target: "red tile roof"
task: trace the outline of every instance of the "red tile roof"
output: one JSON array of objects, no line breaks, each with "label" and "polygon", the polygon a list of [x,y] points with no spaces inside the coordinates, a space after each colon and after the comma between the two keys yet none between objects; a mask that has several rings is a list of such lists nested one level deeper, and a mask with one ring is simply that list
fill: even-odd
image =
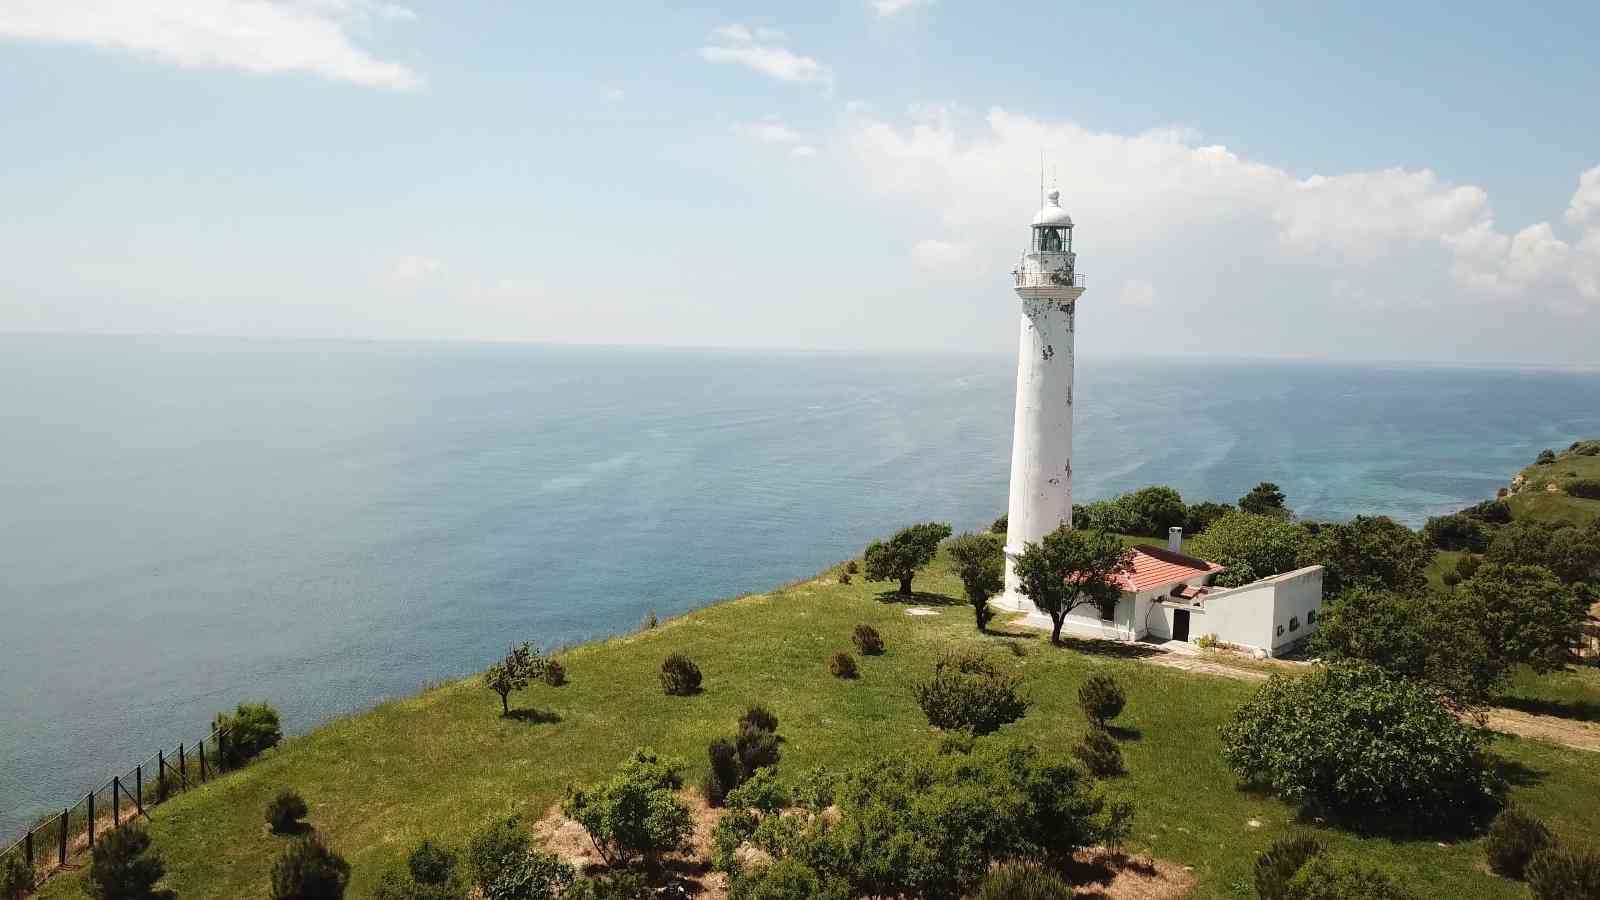
[{"label": "red tile roof", "polygon": [[1133,573],[1121,577],[1124,591],[1136,592],[1164,586],[1195,577],[1222,572],[1225,567],[1155,546],[1141,545],[1133,549]]}]

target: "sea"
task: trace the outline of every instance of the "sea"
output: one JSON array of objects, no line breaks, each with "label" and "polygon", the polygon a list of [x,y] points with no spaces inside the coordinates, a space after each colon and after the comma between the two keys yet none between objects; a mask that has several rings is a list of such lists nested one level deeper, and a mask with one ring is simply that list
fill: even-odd
[{"label": "sea", "polygon": [[[552,647],[637,628],[650,613],[662,617],[813,574],[901,525],[930,518],[977,530],[1005,511],[1015,366],[1010,356],[833,353],[192,338],[0,336],[0,847],[35,817],[66,805],[159,747],[204,735],[213,714],[248,699],[273,702],[291,732],[481,669],[514,640]],[[1600,434],[1600,374],[1593,371],[1087,357],[1078,361],[1074,478],[1079,503],[1160,482],[1192,499],[1233,500],[1262,479],[1281,484],[1297,514],[1324,520],[1385,513],[1411,525],[1491,496],[1541,449]]]}]

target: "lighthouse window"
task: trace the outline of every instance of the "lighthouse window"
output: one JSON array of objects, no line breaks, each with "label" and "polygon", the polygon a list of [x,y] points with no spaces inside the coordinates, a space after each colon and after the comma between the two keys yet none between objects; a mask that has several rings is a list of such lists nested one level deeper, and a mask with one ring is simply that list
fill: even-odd
[{"label": "lighthouse window", "polygon": [[1054,251],[1058,252],[1062,250],[1062,238],[1059,229],[1053,228],[1042,228],[1040,234],[1040,244],[1039,249],[1042,251]]}]

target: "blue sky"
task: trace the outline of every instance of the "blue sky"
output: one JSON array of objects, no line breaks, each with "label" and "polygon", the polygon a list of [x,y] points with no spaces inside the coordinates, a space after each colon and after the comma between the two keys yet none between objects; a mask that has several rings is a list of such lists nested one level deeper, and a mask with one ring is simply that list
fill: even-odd
[{"label": "blue sky", "polygon": [[792,5],[492,4],[370,0],[0,0],[0,198],[0,331],[428,338],[722,346],[1007,351],[1015,344],[1017,306],[1008,279],[1037,201],[1040,151],[1077,222],[1081,269],[1088,274],[1079,352],[1591,364],[1600,325],[1599,7],[1591,3],[1513,8],[1483,4],[1137,6],[848,0]]}]

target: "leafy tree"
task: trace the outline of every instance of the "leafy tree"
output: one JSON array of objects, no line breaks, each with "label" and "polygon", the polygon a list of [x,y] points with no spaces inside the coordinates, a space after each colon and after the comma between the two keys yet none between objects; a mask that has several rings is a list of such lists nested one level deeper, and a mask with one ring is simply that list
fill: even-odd
[{"label": "leafy tree", "polygon": [[342,900],[349,881],[350,868],[347,862],[324,843],[320,836],[313,833],[297,839],[285,849],[275,862],[271,873],[270,900]]},{"label": "leafy tree", "polygon": [[1115,533],[1131,533],[1136,526],[1129,507],[1114,500],[1101,500],[1082,505],[1074,505],[1072,515],[1072,526],[1082,530],[1094,530]]},{"label": "leafy tree", "polygon": [[1428,825],[1457,825],[1473,819],[1492,806],[1499,789],[1482,752],[1479,732],[1463,724],[1424,687],[1363,663],[1340,662],[1292,679],[1274,675],[1222,728],[1225,760],[1244,781],[1269,787],[1287,801],[1347,818]]},{"label": "leafy tree", "polygon": [[662,761],[653,751],[640,749],[624,762],[618,773],[609,780],[586,788],[570,789],[563,805],[563,813],[584,827],[601,856],[611,865],[623,865],[641,857],[653,862],[660,854],[677,850],[685,845],[693,827],[690,810],[672,793],[679,785],[678,768],[674,763]]},{"label": "leafy tree", "polygon": [[1178,491],[1168,486],[1149,486],[1122,496],[1115,503],[1124,509],[1129,526],[1129,533],[1140,535],[1165,537],[1170,527],[1184,525],[1187,518],[1187,509]]},{"label": "leafy tree", "polygon": [[213,721],[213,730],[225,732],[223,738],[218,744],[218,759],[225,768],[234,768],[242,765],[281,742],[282,736],[278,711],[267,703],[239,703],[234,713],[218,713]]},{"label": "leafy tree", "polygon": [[1332,598],[1350,589],[1413,591],[1425,588],[1427,571],[1435,553],[1416,533],[1387,517],[1357,516],[1349,522],[1324,524],[1315,535],[1301,546],[1297,561],[1302,566],[1320,564],[1325,567],[1323,586],[1324,597]]},{"label": "leafy tree", "polygon": [[1344,594],[1321,611],[1317,631],[1312,638],[1313,652],[1328,659],[1362,661],[1380,667],[1391,674],[1419,681],[1433,688],[1453,706],[1468,707],[1483,704],[1508,673],[1507,663],[1491,650],[1483,632],[1481,615],[1474,600],[1462,594],[1425,592],[1409,595],[1359,589]]},{"label": "leafy tree", "polygon": [[480,892],[486,892],[530,850],[529,834],[522,828],[519,818],[511,817],[493,823],[473,835],[467,846],[467,861],[473,883]]},{"label": "leafy tree", "polygon": [[991,733],[1003,725],[1022,718],[1030,702],[1021,695],[1019,679],[982,655],[974,653],[953,653],[936,662],[931,678],[913,685],[912,694],[932,725],[943,730],[964,729],[978,735]]},{"label": "leafy tree", "polygon": [[521,644],[509,647],[506,656],[500,661],[492,665],[483,674],[484,685],[497,694],[502,701],[503,716],[510,715],[508,698],[512,692],[524,689],[535,679],[543,677],[546,661],[527,641]]},{"label": "leafy tree", "polygon": [[1443,550],[1481,553],[1487,549],[1491,536],[1489,529],[1482,521],[1462,513],[1456,513],[1451,515],[1429,518],[1423,528],[1423,539],[1431,546]]},{"label": "leafy tree", "polygon": [[12,852],[5,855],[0,861],[0,900],[22,900],[31,893],[35,883],[35,870],[20,852]]},{"label": "leafy tree", "polygon": [[1116,602],[1122,591],[1121,577],[1132,571],[1132,551],[1125,548],[1116,536],[1105,532],[1076,530],[1063,526],[1045,535],[1039,543],[1027,542],[1014,567],[1020,590],[1035,606],[1049,615],[1052,621],[1052,643],[1059,644],[1064,618],[1079,606],[1092,605],[1099,608]]},{"label": "leafy tree", "polygon": [[1485,556],[1489,562],[1511,565],[1540,566],[1548,569],[1565,582],[1600,581],[1600,533],[1595,527],[1585,530],[1570,525],[1556,526],[1532,520],[1519,520],[1498,531]]},{"label": "leafy tree", "polygon": [[528,850],[510,859],[497,878],[482,892],[484,900],[557,900],[566,896],[576,879],[575,868],[553,854],[536,850]]},{"label": "leafy tree", "polygon": [[990,599],[1004,589],[1004,553],[1001,539],[998,535],[965,533],[953,540],[948,547],[955,572],[962,582],[967,599],[973,605],[978,631],[984,631],[993,614],[988,605]]},{"label": "leafy tree", "polygon": [[1354,862],[1319,855],[1310,859],[1289,882],[1284,900],[1416,900],[1416,896],[1392,880],[1388,875],[1377,869]]},{"label": "leafy tree", "polygon": [[1502,525],[1511,523],[1513,519],[1511,508],[1507,501],[1498,498],[1484,501],[1462,510],[1461,514],[1490,525]]},{"label": "leafy tree", "polygon": [[1254,883],[1258,900],[1286,900],[1291,880],[1311,859],[1322,854],[1325,848],[1321,841],[1307,835],[1297,835],[1275,841],[1256,861],[1254,868]]},{"label": "leafy tree", "polygon": [[1278,517],[1239,511],[1225,514],[1190,544],[1190,553],[1228,568],[1214,579],[1219,586],[1236,586],[1295,569],[1302,546],[1309,540],[1305,528]]},{"label": "leafy tree", "polygon": [[1546,569],[1534,566],[1487,564],[1479,568],[1472,578],[1462,584],[1460,593],[1474,605],[1489,651],[1505,665],[1525,664],[1540,673],[1562,668],[1572,657],[1572,647],[1580,638],[1588,607],[1584,593],[1563,584]]},{"label": "leafy tree", "polygon": [[990,532],[997,535],[1005,535],[1008,530],[1008,514],[1002,514],[993,521],[990,528]]},{"label": "leafy tree", "polygon": [[99,838],[92,851],[86,889],[93,900],[148,900],[158,896],[153,887],[165,873],[165,866],[159,854],[150,851],[151,838],[143,828],[130,826],[111,830]]},{"label": "leafy tree", "polygon": [[1546,465],[1556,462],[1556,455],[1553,450],[1547,448],[1541,451],[1536,458],[1536,464],[1541,465]]},{"label": "leafy tree", "polygon": [[867,546],[864,557],[866,578],[871,581],[899,580],[899,594],[910,596],[912,592],[912,582],[916,571],[931,562],[936,555],[939,543],[952,534],[948,524],[930,522],[910,526],[898,532],[887,541],[874,541]]},{"label": "leafy tree", "polygon": [[1286,496],[1276,483],[1261,482],[1240,498],[1237,505],[1240,511],[1251,514],[1285,518],[1289,517],[1289,512],[1285,505]]},{"label": "leafy tree", "polygon": [[837,878],[822,878],[813,867],[797,859],[784,858],[755,872],[738,874],[730,882],[730,900],[852,900],[847,883]]},{"label": "leafy tree", "polygon": [[1203,501],[1199,503],[1189,505],[1184,523],[1185,531],[1191,537],[1203,533],[1214,522],[1235,509],[1231,504],[1221,503],[1210,501]]}]

